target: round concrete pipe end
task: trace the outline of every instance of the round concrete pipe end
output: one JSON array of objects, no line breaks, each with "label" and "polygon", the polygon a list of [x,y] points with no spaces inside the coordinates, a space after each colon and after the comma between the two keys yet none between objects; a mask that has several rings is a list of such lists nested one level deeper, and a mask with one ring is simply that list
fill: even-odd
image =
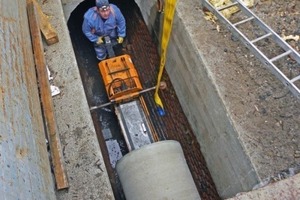
[{"label": "round concrete pipe end", "polygon": [[156,142],[133,151],[123,157],[117,164],[116,169],[121,181],[126,198],[132,200],[138,200],[142,199],[146,200],[161,199],[170,199],[174,200],[191,199],[200,199],[200,197],[184,157],[182,149],[178,141],[168,140],[166,141]]}]

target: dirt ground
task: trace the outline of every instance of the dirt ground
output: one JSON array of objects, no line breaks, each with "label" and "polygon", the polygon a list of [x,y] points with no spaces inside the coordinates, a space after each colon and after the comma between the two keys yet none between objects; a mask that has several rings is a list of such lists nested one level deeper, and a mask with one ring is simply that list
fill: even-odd
[{"label": "dirt ground", "polygon": [[[293,96],[291,92],[276,77],[236,38],[218,21],[216,24],[211,23],[211,29],[219,30],[219,35],[224,44],[223,48],[224,64],[227,68],[215,68],[216,80],[224,99],[229,109],[238,131],[246,149],[260,176],[266,182],[278,180],[292,175],[299,172],[300,154],[300,100]],[[300,0],[256,0],[254,5],[251,9],[257,16],[281,36],[300,36]],[[289,79],[300,74],[300,65],[290,57],[286,57],[278,63],[279,68]],[[270,58],[282,53],[281,49],[275,47],[273,41],[266,40],[258,44],[262,51]],[[258,28],[248,24],[242,29],[249,39],[259,37],[261,32]],[[299,52],[300,48],[300,40],[292,40],[286,40],[293,48]],[[236,13],[229,20],[236,21],[242,17],[241,13]]]}]

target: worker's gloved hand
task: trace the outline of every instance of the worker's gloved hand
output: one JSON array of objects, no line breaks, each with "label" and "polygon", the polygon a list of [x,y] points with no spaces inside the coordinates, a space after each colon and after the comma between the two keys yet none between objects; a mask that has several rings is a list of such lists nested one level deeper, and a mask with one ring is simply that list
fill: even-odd
[{"label": "worker's gloved hand", "polygon": [[97,46],[98,45],[103,44],[104,40],[103,42],[103,37],[101,36],[97,38],[99,39],[96,41]]},{"label": "worker's gloved hand", "polygon": [[122,37],[118,37],[117,40],[118,44],[122,44],[124,40],[124,38]]}]

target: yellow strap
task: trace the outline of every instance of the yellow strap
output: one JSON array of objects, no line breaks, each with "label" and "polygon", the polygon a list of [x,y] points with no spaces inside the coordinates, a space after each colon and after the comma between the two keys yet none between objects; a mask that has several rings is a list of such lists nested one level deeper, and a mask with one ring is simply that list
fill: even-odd
[{"label": "yellow strap", "polygon": [[170,36],[172,28],[172,24],[175,10],[176,4],[176,0],[165,0],[164,15],[162,35],[161,48],[161,54],[160,65],[157,82],[156,88],[154,96],[155,103],[163,109],[163,105],[161,100],[158,94],[158,90],[159,88],[161,79],[165,64],[166,58],[166,54]]}]

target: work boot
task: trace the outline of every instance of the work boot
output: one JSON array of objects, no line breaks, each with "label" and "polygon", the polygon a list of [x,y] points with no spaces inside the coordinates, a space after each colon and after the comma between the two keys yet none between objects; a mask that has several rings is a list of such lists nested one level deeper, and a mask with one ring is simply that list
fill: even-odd
[{"label": "work boot", "polygon": [[101,61],[105,59],[106,59],[107,55],[108,54],[104,54],[103,57],[99,57],[97,54],[97,58],[100,62]]}]

